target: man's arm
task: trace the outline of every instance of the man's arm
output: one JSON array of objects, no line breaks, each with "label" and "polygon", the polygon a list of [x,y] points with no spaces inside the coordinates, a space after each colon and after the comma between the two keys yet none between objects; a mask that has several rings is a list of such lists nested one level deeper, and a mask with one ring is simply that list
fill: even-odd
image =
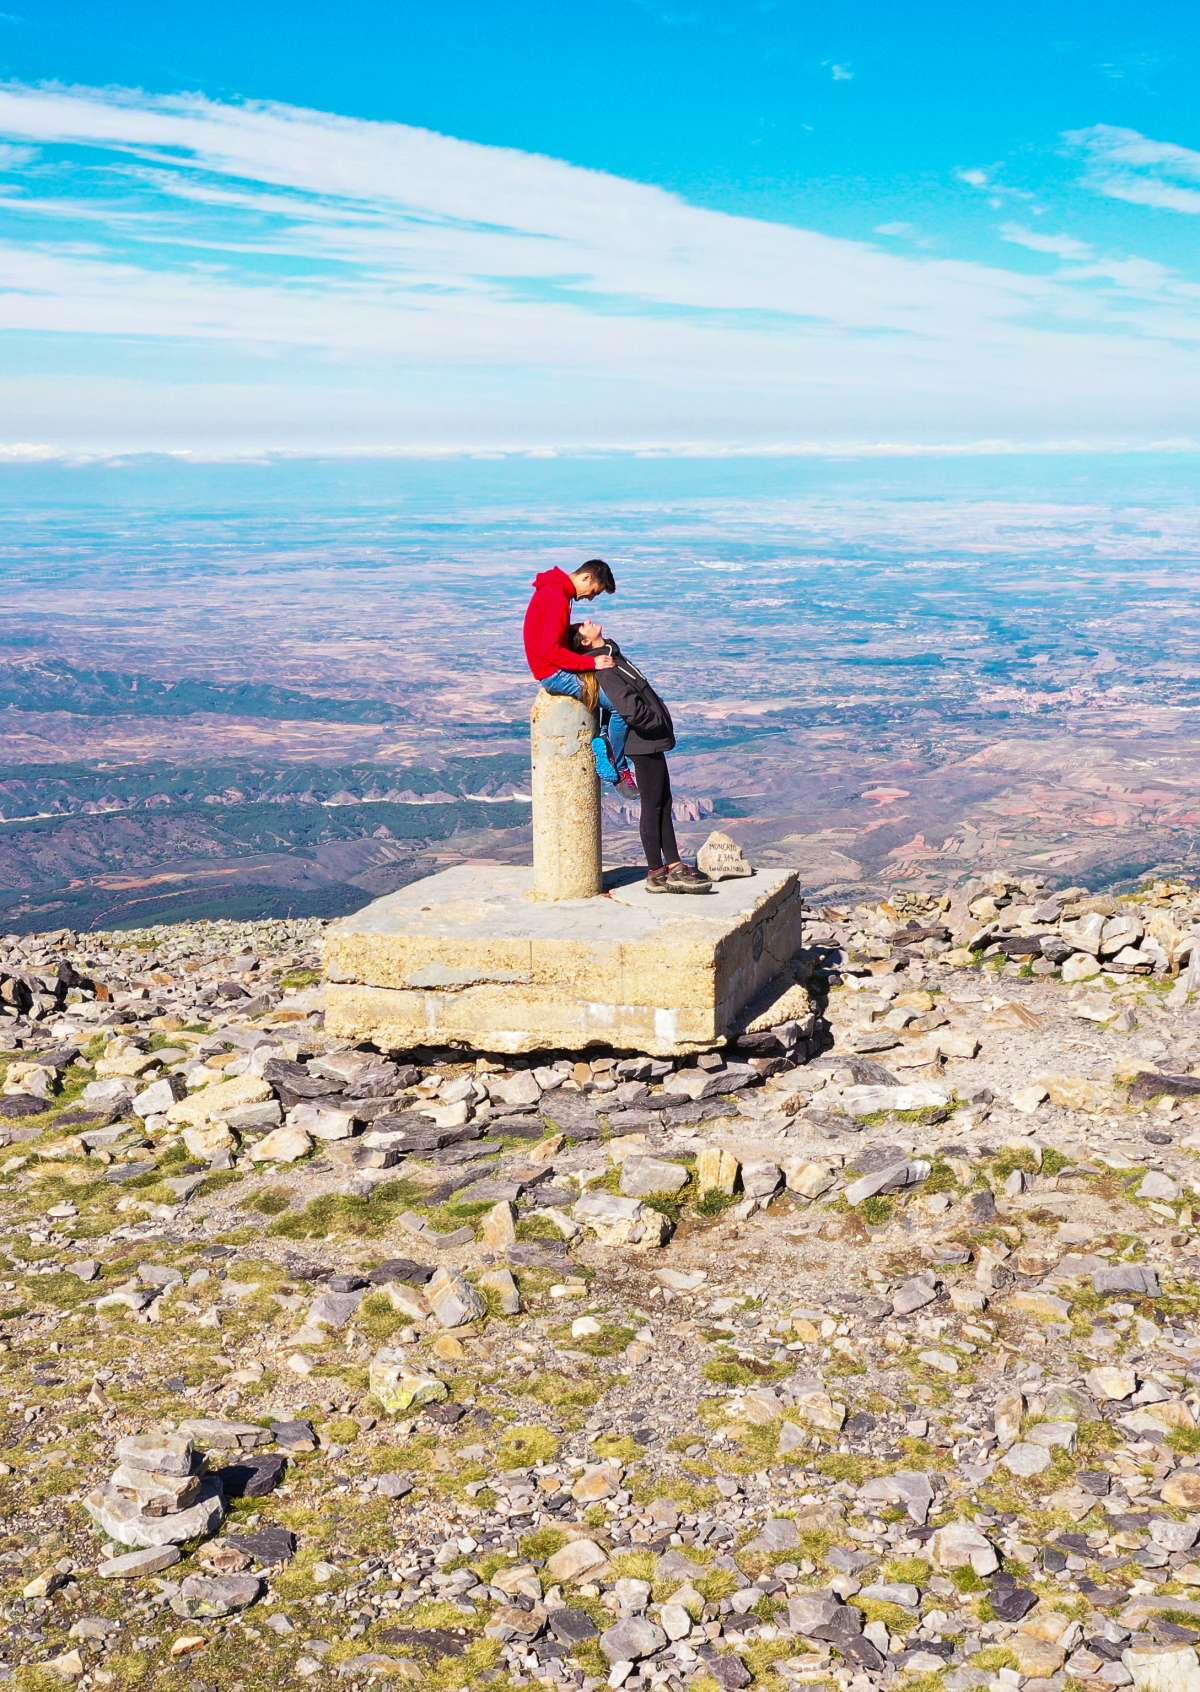
[{"label": "man's arm", "polygon": [[602,629],[597,623],[587,622],[579,625],[572,625],[569,633],[574,638],[576,646],[593,649],[595,653],[595,662],[594,667],[598,670],[605,670],[615,667],[615,660],[609,651],[603,650],[605,643]]}]

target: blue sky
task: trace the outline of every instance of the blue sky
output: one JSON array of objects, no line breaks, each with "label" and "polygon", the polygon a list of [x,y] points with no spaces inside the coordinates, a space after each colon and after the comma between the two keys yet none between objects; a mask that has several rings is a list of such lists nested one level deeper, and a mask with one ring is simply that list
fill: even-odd
[{"label": "blue sky", "polygon": [[1200,438],[1200,124],[1195,97],[1200,23],[1191,6],[791,4],[791,0],[604,0],[585,6],[445,0],[437,7],[375,3],[83,4],[0,0],[0,135],[0,458],[83,457],[166,450],[206,457],[308,452],[360,454],[646,448],[679,452],[973,450],[992,445],[1138,447]]}]

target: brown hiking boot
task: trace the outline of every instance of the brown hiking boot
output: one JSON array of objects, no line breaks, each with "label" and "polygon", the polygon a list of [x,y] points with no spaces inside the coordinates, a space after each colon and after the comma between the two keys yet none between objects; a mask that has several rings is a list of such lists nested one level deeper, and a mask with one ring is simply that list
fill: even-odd
[{"label": "brown hiking boot", "polygon": [[710,891],[712,886],[711,880],[696,868],[685,863],[680,863],[667,870],[665,880],[666,890],[672,893],[704,893]]},{"label": "brown hiking boot", "polygon": [[651,894],[668,892],[667,877],[668,873],[665,867],[648,870],[645,882],[646,891]]}]

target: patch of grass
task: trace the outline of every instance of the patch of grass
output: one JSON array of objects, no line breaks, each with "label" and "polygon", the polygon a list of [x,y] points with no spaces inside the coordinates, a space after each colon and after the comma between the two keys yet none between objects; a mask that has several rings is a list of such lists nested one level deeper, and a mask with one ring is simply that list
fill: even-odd
[{"label": "patch of grass", "polygon": [[703,1378],[715,1384],[733,1386],[749,1386],[761,1382],[782,1379],[792,1372],[791,1364],[773,1364],[751,1358],[740,1358],[727,1354],[706,1361],[702,1369]]},{"label": "patch of grass", "polygon": [[569,1541],[570,1535],[562,1529],[551,1527],[544,1527],[532,1531],[520,1540],[519,1549],[522,1559],[531,1563],[539,1564],[544,1562]]},{"label": "patch of grass", "polygon": [[701,1594],[707,1603],[717,1603],[733,1594],[744,1583],[730,1570],[714,1568],[692,1578],[691,1582]]},{"label": "patch of grass", "polygon": [[919,1616],[896,1604],[886,1601],[866,1598],[860,1595],[853,1595],[848,1601],[861,1611],[867,1621],[881,1621],[891,1633],[904,1636],[919,1624]]},{"label": "patch of grass", "polygon": [[855,1485],[862,1485],[865,1481],[886,1470],[886,1465],[879,1461],[851,1452],[838,1451],[824,1454],[816,1459],[814,1466],[818,1471],[831,1479],[850,1482]]},{"label": "patch of grass", "polygon": [[412,1326],[413,1318],[396,1309],[385,1291],[376,1291],[367,1294],[359,1305],[355,1320],[360,1330],[376,1344],[385,1344],[404,1329]]},{"label": "patch of grass", "polygon": [[269,1188],[246,1197],[242,1207],[266,1216],[276,1216],[291,1208],[292,1196],[279,1188]]},{"label": "patch of grass", "polygon": [[911,1556],[894,1558],[884,1565],[883,1572],[887,1579],[894,1582],[912,1584],[922,1587],[928,1583],[932,1570],[929,1560],[919,1557]]},{"label": "patch of grass", "polygon": [[193,1197],[208,1197],[228,1186],[236,1184],[245,1178],[238,1170],[215,1171],[207,1176],[197,1185]]},{"label": "patch of grass", "polygon": [[506,1429],[499,1442],[496,1453],[496,1460],[501,1469],[516,1469],[554,1462],[559,1453],[560,1442],[557,1436],[548,1429],[538,1425],[519,1424]]},{"label": "patch of grass", "polygon": [[557,1342],[595,1357],[609,1357],[622,1353],[635,1337],[636,1331],[632,1328],[612,1323],[603,1323],[598,1334],[574,1337],[571,1332],[571,1324],[565,1323],[552,1329],[549,1336]]},{"label": "patch of grass", "polygon": [[1167,1436],[1167,1445],[1175,1452],[1181,1454],[1191,1454],[1200,1453],[1200,1427],[1173,1429]]},{"label": "patch of grass", "polygon": [[949,1164],[939,1157],[935,1157],[931,1163],[930,1174],[918,1189],[922,1195],[958,1192],[960,1184]]},{"label": "patch of grass", "polygon": [[641,1447],[631,1436],[609,1433],[598,1436],[593,1443],[597,1456],[606,1461],[636,1462],[644,1455]]},{"label": "patch of grass", "polygon": [[281,988],[302,988],[316,984],[322,979],[319,970],[308,968],[290,970],[280,978],[279,984]]},{"label": "patch of grass", "polygon": [[717,1218],[738,1201],[737,1195],[724,1192],[716,1188],[708,1188],[699,1196],[693,1207],[696,1214],[708,1218]]},{"label": "patch of grass", "polygon": [[513,1388],[549,1408],[560,1410],[586,1410],[599,1401],[616,1381],[611,1379],[608,1384],[598,1382],[586,1376],[572,1377],[557,1371],[547,1371]]},{"label": "patch of grass", "polygon": [[646,1550],[637,1550],[615,1553],[611,1560],[611,1565],[614,1575],[618,1578],[625,1578],[644,1581],[651,1584],[654,1582],[658,1559],[657,1554]]},{"label": "patch of grass", "polygon": [[993,1673],[1005,1668],[1016,1669],[1018,1665],[1015,1655],[1007,1646],[993,1645],[983,1648],[971,1658],[972,1665],[984,1671]]},{"label": "patch of grass", "polygon": [[295,1240],[320,1239],[348,1235],[364,1238],[375,1238],[386,1232],[404,1210],[426,1206],[430,1190],[411,1180],[405,1179],[381,1183],[368,1199],[328,1193],[313,1198],[303,1210],[280,1217],[270,1224],[269,1232],[274,1236]]},{"label": "patch of grass", "polygon": [[516,1226],[516,1235],[518,1240],[533,1242],[542,1241],[561,1241],[562,1235],[560,1231],[549,1218],[535,1213],[518,1219]]},{"label": "patch of grass", "polygon": [[322,1423],[319,1431],[326,1442],[332,1441],[341,1444],[351,1444],[359,1437],[361,1430],[359,1424],[354,1418],[346,1416],[333,1418]]}]

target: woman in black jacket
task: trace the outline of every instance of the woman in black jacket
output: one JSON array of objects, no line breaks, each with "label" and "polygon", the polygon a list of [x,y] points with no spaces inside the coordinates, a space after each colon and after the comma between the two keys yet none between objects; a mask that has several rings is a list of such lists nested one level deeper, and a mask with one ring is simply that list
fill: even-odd
[{"label": "woman in black jacket", "polygon": [[611,654],[615,664],[604,671],[604,689],[613,706],[629,727],[623,750],[633,766],[641,804],[640,835],[648,866],[646,886],[648,892],[690,893],[711,891],[712,881],[680,858],[673,823],[670,777],[665,754],[676,746],[673,726],[668,707],[635,664],[612,641],[602,637],[587,644],[589,650]]}]

